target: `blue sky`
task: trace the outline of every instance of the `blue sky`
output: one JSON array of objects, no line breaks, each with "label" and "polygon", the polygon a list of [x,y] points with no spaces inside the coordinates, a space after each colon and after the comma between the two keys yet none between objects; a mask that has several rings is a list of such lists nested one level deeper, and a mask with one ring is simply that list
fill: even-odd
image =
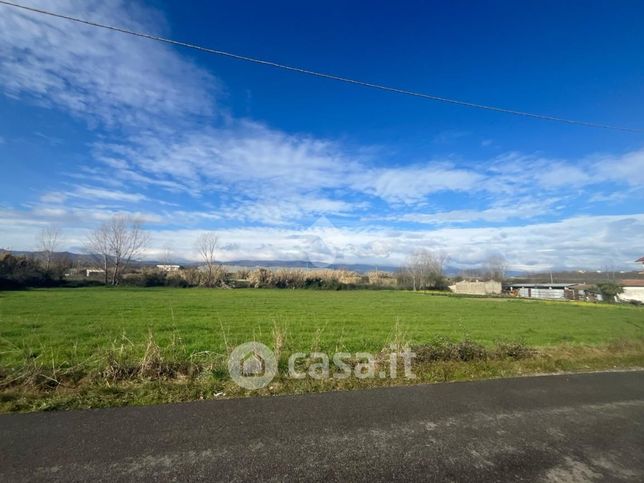
[{"label": "blue sky", "polygon": [[[445,252],[456,267],[472,267],[491,255],[503,254],[514,269],[633,267],[632,260],[644,254],[644,135],[540,121],[431,102],[318,79],[182,49],[0,6],[0,164],[0,247],[33,250],[38,230],[51,223],[62,227],[62,248],[80,251],[89,230],[116,212],[142,217],[153,238],[146,256],[153,257],[168,249],[180,257],[194,258],[193,240],[205,229],[219,232],[222,259],[318,259],[333,254],[337,262],[365,262],[395,265],[419,247]],[[521,110],[644,129],[644,32],[641,28],[642,2],[534,2],[370,2],[368,10],[359,2],[211,2],[27,1],[23,4],[292,65],[438,95]]]}]

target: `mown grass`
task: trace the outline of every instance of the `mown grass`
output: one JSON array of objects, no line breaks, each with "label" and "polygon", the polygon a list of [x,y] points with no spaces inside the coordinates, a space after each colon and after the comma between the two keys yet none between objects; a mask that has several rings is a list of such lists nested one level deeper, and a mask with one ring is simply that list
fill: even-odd
[{"label": "mown grass", "polygon": [[644,366],[644,309],[638,307],[521,300],[454,297],[397,291],[330,291],[247,289],[242,290],[85,288],[81,289],[48,289],[19,292],[0,292],[0,411],[14,411],[154,403],[243,395],[247,393],[233,384],[226,371],[226,357],[233,346],[253,339],[273,347],[280,345],[283,365],[289,353],[319,350],[330,353],[363,351],[379,353],[392,343],[418,346],[417,380],[369,380],[293,381],[281,376],[258,394],[292,393],[415,382],[435,382],[540,372]]}]

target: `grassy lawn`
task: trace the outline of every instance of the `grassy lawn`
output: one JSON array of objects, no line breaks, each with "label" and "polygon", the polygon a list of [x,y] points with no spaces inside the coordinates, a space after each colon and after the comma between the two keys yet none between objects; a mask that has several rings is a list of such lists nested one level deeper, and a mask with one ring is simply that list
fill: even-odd
[{"label": "grassy lawn", "polygon": [[142,340],[151,329],[162,343],[175,334],[180,335],[189,350],[224,351],[224,332],[232,345],[254,339],[270,344],[272,327],[276,324],[287,329],[289,346],[294,350],[309,350],[318,340],[320,349],[331,350],[344,346],[348,351],[381,349],[388,339],[397,321],[414,343],[423,343],[440,336],[462,339],[466,337],[488,345],[499,339],[523,340],[528,345],[555,345],[563,342],[596,344],[618,339],[644,336],[644,310],[630,306],[581,304],[524,300],[471,298],[440,296],[399,291],[342,291],[250,289],[240,290],[176,289],[167,288],[130,289],[89,288],[85,289],[50,289],[0,293],[0,334],[3,351],[1,363],[12,363],[11,346],[38,348],[45,347],[62,356],[74,353],[87,356],[97,348],[105,347],[124,333],[132,340]]},{"label": "grassy lawn", "polygon": [[[253,339],[273,347],[276,329],[285,337],[284,352],[321,350],[329,353],[366,351],[377,352],[402,333],[406,342],[423,345],[443,336],[456,340],[470,339],[490,348],[499,340],[521,341],[527,345],[561,353],[561,347],[605,347],[613,341],[641,341],[644,337],[644,309],[632,306],[539,301],[531,300],[468,298],[396,291],[342,291],[250,289],[226,290],[154,288],[138,289],[83,288],[79,289],[49,289],[0,293],[0,370],[7,380],[15,369],[38,361],[39,367],[66,368],[82,363],[88,366],[101,364],[99,354],[127,346],[130,353],[138,357],[144,353],[151,333],[159,347],[174,346],[185,359],[197,353],[219,354],[223,360],[230,347]],[[8,389],[5,383],[3,396],[9,410],[40,408],[31,404],[14,406],[16,391],[24,398],[24,387]],[[213,371],[212,384],[227,377],[220,368]],[[128,390],[133,394],[151,382],[147,380]],[[642,359],[630,353],[629,366]],[[151,402],[173,400],[170,396],[159,396]],[[195,398],[194,386],[188,394],[178,399]],[[449,374],[462,374],[464,368],[457,366]],[[516,373],[514,366],[509,365],[502,373]],[[102,404],[94,401],[79,404],[84,407]],[[538,364],[527,372],[548,369]],[[150,402],[142,395],[133,402]],[[580,360],[588,355],[578,353],[575,357]],[[171,389],[154,389],[159,394]]]}]

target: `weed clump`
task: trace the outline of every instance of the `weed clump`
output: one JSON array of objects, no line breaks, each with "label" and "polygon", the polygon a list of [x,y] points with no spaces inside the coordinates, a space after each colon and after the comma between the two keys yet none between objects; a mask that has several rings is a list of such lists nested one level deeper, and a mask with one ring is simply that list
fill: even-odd
[{"label": "weed clump", "polygon": [[458,342],[454,342],[443,338],[439,338],[429,344],[419,345],[412,347],[412,351],[416,353],[416,360],[419,362],[460,361],[465,362],[476,360],[484,360],[489,359],[490,355],[486,348],[476,342],[466,339]]},{"label": "weed clump", "polygon": [[536,354],[536,350],[528,346],[524,343],[515,341],[509,342],[502,341],[497,343],[493,349],[488,349],[480,344],[468,339],[456,342],[443,338],[439,338],[427,344],[414,346],[412,349],[416,354],[416,360],[420,363],[443,362],[461,362],[482,361],[495,359],[500,360],[506,359],[519,360],[532,357]]},{"label": "weed clump", "polygon": [[501,359],[507,358],[509,359],[516,360],[525,359],[535,355],[536,351],[532,348],[528,347],[524,342],[497,342],[495,350],[496,356]]}]

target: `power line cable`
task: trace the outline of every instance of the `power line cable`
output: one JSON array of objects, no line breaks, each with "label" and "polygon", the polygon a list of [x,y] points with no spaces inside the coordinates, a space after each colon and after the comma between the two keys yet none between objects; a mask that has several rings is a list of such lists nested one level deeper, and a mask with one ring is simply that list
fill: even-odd
[{"label": "power line cable", "polygon": [[587,127],[638,133],[644,133],[644,129],[632,128],[572,119],[521,111],[438,96],[354,79],[274,62],[180,41],[146,33],[134,31],[123,28],[91,21],[37,8],[0,0],[0,4],[28,11],[95,27],[105,29],[172,45],[184,47],[203,52],[276,68],[289,71],[379,90],[445,103],[463,106],[471,108],[527,117],[537,119]]}]

